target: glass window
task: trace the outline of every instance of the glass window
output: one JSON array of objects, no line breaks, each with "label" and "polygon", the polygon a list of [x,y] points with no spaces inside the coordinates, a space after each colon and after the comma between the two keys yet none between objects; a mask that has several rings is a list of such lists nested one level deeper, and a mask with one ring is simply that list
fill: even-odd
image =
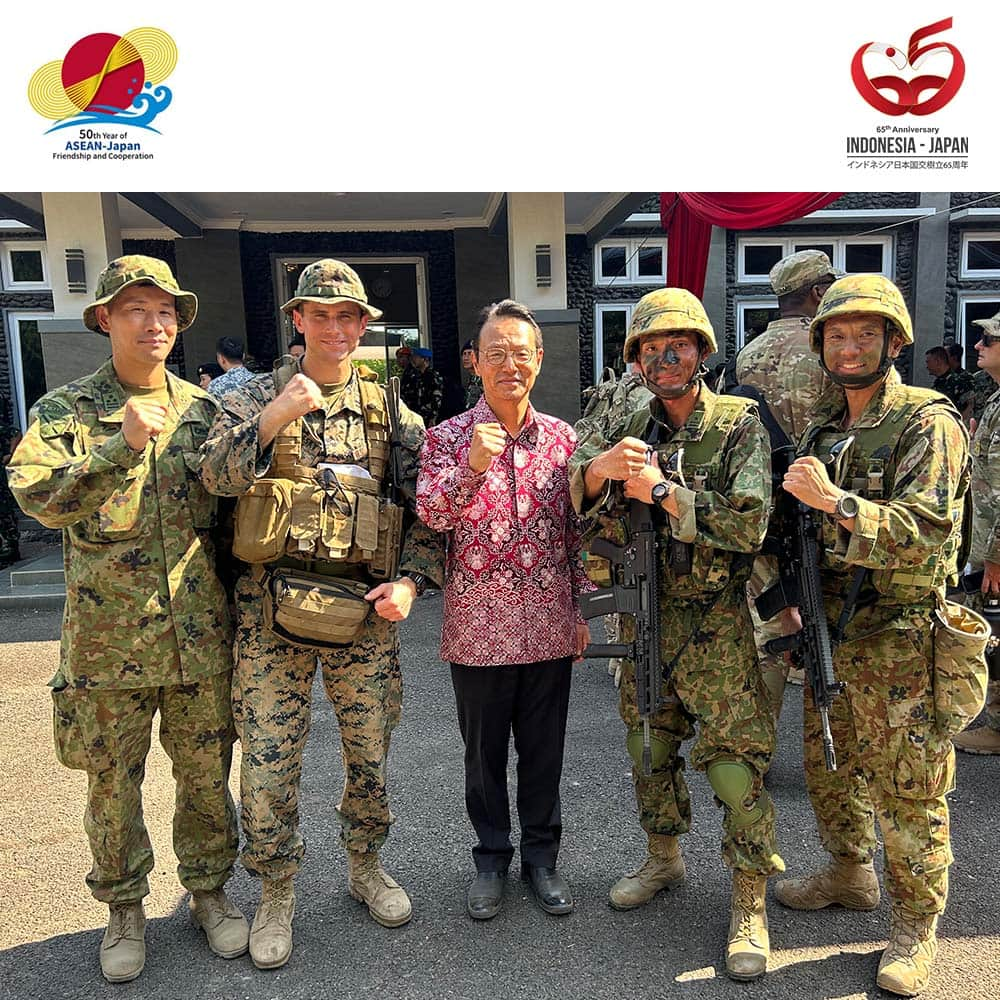
[{"label": "glass window", "polygon": [[982,332],[982,327],[972,325],[974,320],[988,319],[1000,312],[1000,299],[976,299],[963,302],[963,342],[967,349],[964,361],[965,367],[974,372],[976,368],[976,356],[970,351],[979,340]]},{"label": "glass window", "polygon": [[815,242],[807,242],[805,243],[796,243],[794,246],[794,252],[799,252],[805,250],[817,250],[826,254],[831,261],[835,260],[835,251],[833,243]]},{"label": "glass window", "polygon": [[1000,239],[969,239],[967,246],[966,267],[968,271],[1000,270]]},{"label": "glass window", "polygon": [[44,273],[41,250],[12,250],[10,252],[12,283],[44,283]]},{"label": "glass window", "polygon": [[601,278],[607,278],[623,277],[626,272],[627,254],[625,245],[612,245],[601,248]]},{"label": "glass window", "polygon": [[744,273],[748,275],[768,275],[772,267],[785,255],[783,244],[751,244],[744,247]]},{"label": "glass window", "polygon": [[659,278],[665,273],[663,265],[663,249],[658,246],[641,246],[638,252],[638,277],[646,277]]},{"label": "glass window", "polygon": [[600,305],[597,312],[599,325],[598,334],[602,347],[602,357],[601,368],[611,367],[620,373],[625,369],[622,354],[630,317],[631,308],[627,305],[623,307]]},{"label": "glass window", "polygon": [[41,342],[37,320],[17,320],[23,381],[25,412],[27,412],[47,390],[46,385]]},{"label": "glass window", "polygon": [[847,244],[845,248],[845,263],[844,270],[849,273],[874,273],[879,274],[883,273],[883,246],[878,243],[875,244]]}]

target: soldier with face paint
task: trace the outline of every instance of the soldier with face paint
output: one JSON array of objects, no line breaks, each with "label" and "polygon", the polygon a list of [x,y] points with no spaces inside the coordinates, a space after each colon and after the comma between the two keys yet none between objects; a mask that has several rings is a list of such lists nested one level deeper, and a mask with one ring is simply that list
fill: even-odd
[{"label": "soldier with face paint", "polygon": [[[769,441],[750,400],[713,394],[704,384],[704,360],[716,350],[715,335],[701,302],[687,290],[668,287],[646,295],[636,306],[624,349],[625,363],[640,363],[643,381],[653,397],[650,405],[624,416],[605,438],[591,436],[571,459],[573,502],[588,517],[623,513],[627,500],[651,504],[660,533],[659,582],[660,652],[666,675],[663,706],[652,716],[653,771],[647,777],[636,763],[633,772],[641,823],[648,836],[648,856],[638,870],[620,879],[609,892],[612,907],[628,910],[650,901],[658,891],[680,884],[686,875],[677,837],[690,829],[690,802],[679,745],[697,732],[691,762],[706,775],[724,811],[723,857],[734,873],[726,968],[732,979],[755,979],[764,974],[769,951],[765,898],[767,877],[785,868],[776,850],[773,803],[762,785],[774,746],[774,725],[758,666],[745,590],[753,557],[762,543],[771,502]],[[637,763],[641,750],[633,663],[624,661],[619,710],[628,730],[627,747]],[[634,622],[625,616],[623,640],[634,638]]]}]

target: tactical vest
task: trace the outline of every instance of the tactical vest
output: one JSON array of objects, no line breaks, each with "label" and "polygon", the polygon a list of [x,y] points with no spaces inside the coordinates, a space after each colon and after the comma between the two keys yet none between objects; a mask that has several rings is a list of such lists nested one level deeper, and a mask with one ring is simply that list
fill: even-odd
[{"label": "tactical vest", "polygon": [[[872,501],[884,501],[891,498],[898,459],[897,448],[911,420],[935,406],[961,423],[960,415],[952,404],[935,391],[906,385],[904,399],[894,405],[877,426],[863,429],[846,457],[847,461],[838,483],[842,488]],[[889,599],[892,604],[927,604],[931,592],[944,586],[965,562],[968,550],[968,527],[971,523],[970,462],[960,475],[958,491],[951,504],[951,517],[954,528],[945,544],[924,563],[916,567],[894,570],[875,570],[870,573],[871,583],[877,593]],[[825,458],[834,442],[850,434],[850,430],[834,434],[823,428],[812,428],[804,437],[802,452]],[[838,527],[828,518],[823,518],[824,559],[830,567],[830,555],[837,543]],[[853,573],[853,566],[832,566],[846,573]]]},{"label": "tactical vest", "polygon": [[[751,400],[718,394],[714,401],[712,423],[704,428],[702,436],[699,440],[672,440],[656,446],[662,468],[670,465],[679,449],[683,448],[681,470],[688,488],[696,492],[724,490],[723,471],[727,451],[726,445],[732,431],[755,405]],[[719,590],[731,583],[748,580],[752,561],[750,556],[696,543],[692,544],[691,574],[677,577],[670,568],[665,547],[660,547],[661,587],[672,597],[692,597]],[[650,435],[651,419],[647,410],[639,410],[630,417],[623,435],[647,439]]]},{"label": "tactical vest", "polygon": [[[384,394],[378,384],[358,377],[371,479],[341,474],[300,464],[303,418],[290,422],[274,437],[271,476],[256,481],[237,501],[233,553],[250,564],[266,564],[289,558],[314,571],[335,575],[348,565],[363,568],[376,580],[395,577],[399,556],[403,508],[382,497],[382,483],[389,461],[390,430]],[[275,372],[275,391],[290,376],[285,368]]]}]

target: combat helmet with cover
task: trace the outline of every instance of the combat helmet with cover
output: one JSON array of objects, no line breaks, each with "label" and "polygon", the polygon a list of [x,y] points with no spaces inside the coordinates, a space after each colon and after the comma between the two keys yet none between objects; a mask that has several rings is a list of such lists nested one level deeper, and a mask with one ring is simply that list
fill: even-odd
[{"label": "combat helmet with cover", "polygon": [[642,297],[634,309],[623,352],[626,365],[638,360],[638,349],[640,337],[651,334],[690,331],[698,333],[704,340],[710,353],[717,352],[717,343],[713,328],[701,301],[686,289],[668,287],[651,292]]}]

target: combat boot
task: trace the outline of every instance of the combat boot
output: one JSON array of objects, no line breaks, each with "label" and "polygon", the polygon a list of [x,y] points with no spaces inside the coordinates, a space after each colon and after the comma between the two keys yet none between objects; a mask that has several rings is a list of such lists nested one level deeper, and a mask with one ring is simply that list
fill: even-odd
[{"label": "combat boot", "polygon": [[733,980],[746,981],[758,979],[765,974],[770,951],[768,927],[765,903],[767,876],[734,869],[730,924],[726,958],[726,973]]},{"label": "combat boot", "polygon": [[256,968],[271,969],[280,967],[287,963],[292,951],[292,921],[295,909],[295,898],[292,878],[277,880],[264,880],[262,886],[262,897],[249,934],[249,949],[251,958]]},{"label": "combat boot", "polygon": [[781,880],[776,885],[775,896],[780,903],[790,908],[801,910],[813,910],[835,905],[854,910],[873,910],[879,905],[880,893],[878,879],[872,862],[864,864],[843,861],[833,858],[825,868],[808,876]]},{"label": "combat boot", "polygon": [[237,958],[248,950],[249,927],[243,915],[229,900],[222,887],[213,890],[193,892],[189,901],[189,909],[193,922],[205,931],[210,949],[215,954],[226,959]]},{"label": "combat boot", "polygon": [[609,893],[609,904],[617,910],[630,910],[646,904],[653,899],[658,892],[676,887],[684,881],[686,873],[684,860],[676,836],[652,835],[649,839],[649,853],[643,865],[637,870],[619,879],[612,887]]},{"label": "combat boot", "polygon": [[986,725],[976,729],[963,732],[953,737],[952,741],[958,749],[971,754],[984,755],[1000,755],[1000,731]]},{"label": "combat boot", "polygon": [[384,871],[376,851],[366,852],[348,851],[349,871],[349,892],[354,899],[367,904],[370,916],[380,925],[390,928],[401,926],[410,920],[412,915],[411,902],[405,891]]},{"label": "combat boot", "polygon": [[880,959],[877,976],[877,984],[881,989],[903,996],[916,996],[927,986],[937,949],[936,930],[937,916],[924,916],[893,910],[889,942]]},{"label": "combat boot", "polygon": [[105,979],[111,982],[126,982],[136,979],[143,970],[145,959],[145,945],[144,941],[145,917],[141,900],[110,905],[109,923],[100,947],[100,965]]}]

